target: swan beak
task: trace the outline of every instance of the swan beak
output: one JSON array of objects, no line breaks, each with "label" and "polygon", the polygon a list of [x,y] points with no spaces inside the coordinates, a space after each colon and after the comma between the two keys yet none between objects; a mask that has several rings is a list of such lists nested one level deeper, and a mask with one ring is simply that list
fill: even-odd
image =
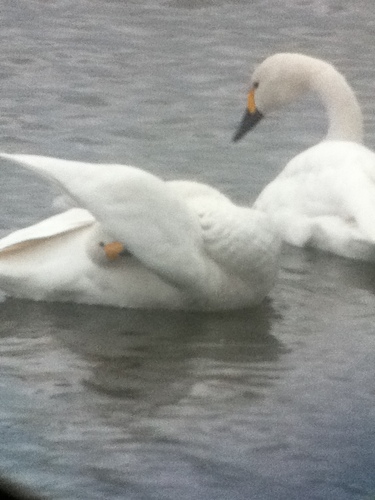
[{"label": "swan beak", "polygon": [[263,114],[256,109],[254,112],[250,112],[247,108],[241,122],[233,138],[233,142],[237,142],[263,118]]},{"label": "swan beak", "polygon": [[233,138],[233,142],[237,142],[239,140],[260,121],[263,117],[262,113],[260,113],[256,107],[255,100],[255,87],[253,87],[249,93],[248,96],[247,108],[240,124]]},{"label": "swan beak", "polygon": [[127,252],[123,244],[119,242],[116,241],[103,245],[103,247],[104,251],[108,260],[113,261],[117,259],[121,256],[127,254]]}]

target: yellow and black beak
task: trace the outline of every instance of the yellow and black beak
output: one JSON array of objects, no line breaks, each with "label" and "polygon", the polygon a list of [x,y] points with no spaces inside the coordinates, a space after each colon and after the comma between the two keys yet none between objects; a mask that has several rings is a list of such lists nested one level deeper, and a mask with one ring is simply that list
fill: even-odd
[{"label": "yellow and black beak", "polygon": [[250,130],[263,118],[263,114],[256,109],[255,100],[255,87],[248,93],[248,99],[247,108],[240,124],[233,138],[233,142],[237,142],[239,140]]}]

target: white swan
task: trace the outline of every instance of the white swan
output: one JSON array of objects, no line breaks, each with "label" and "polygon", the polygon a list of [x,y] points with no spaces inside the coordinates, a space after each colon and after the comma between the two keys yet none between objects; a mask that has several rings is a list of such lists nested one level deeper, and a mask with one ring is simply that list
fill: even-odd
[{"label": "white swan", "polygon": [[14,233],[0,240],[0,289],[13,296],[41,300],[70,301],[126,307],[190,309],[230,309],[251,306],[260,302],[273,286],[277,270],[280,244],[267,215],[259,211],[236,206],[220,192],[206,185],[184,181],[165,182],[151,174],[131,166],[88,164],[38,156],[0,154],[2,158],[18,163],[57,183],[81,208],[72,209]]},{"label": "white swan", "polygon": [[254,71],[251,89],[248,96],[248,106],[242,121],[234,137],[234,141],[238,140],[264,116],[275,109],[292,101],[307,91],[314,91],[320,97],[328,112],[329,130],[325,140],[298,155],[289,162],[284,169],[261,193],[253,206],[271,216],[282,238],[288,243],[298,246],[313,246],[346,257],[371,261],[375,260],[375,154],[362,145],[362,116],[356,97],[343,76],[331,65],[321,60],[299,54],[281,53],[268,58]]}]

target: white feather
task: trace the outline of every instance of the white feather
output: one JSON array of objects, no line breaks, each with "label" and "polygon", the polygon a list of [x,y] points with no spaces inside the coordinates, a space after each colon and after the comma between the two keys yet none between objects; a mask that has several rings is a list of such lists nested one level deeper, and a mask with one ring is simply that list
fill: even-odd
[{"label": "white feather", "polygon": [[[3,158],[20,164],[55,182],[82,208],[70,210],[6,237],[0,243],[0,288],[13,296],[44,300],[60,300],[112,305],[123,307],[202,309],[228,309],[251,306],[260,302],[273,286],[277,270],[280,243],[267,216],[256,210],[236,206],[226,197],[211,187],[193,182],[165,182],[153,175],[138,168],[121,165],[90,164],[29,155],[13,155],[1,154]],[[107,261],[100,242],[120,241],[132,253],[113,262]]]},{"label": "white feather", "polygon": [[326,62],[300,54],[275,54],[264,61],[254,72],[253,79],[256,83],[255,102],[258,111],[265,116],[275,109],[295,99],[304,92],[313,91],[319,96],[326,108],[329,120],[329,129],[325,140],[298,155],[289,162],[284,169],[261,193],[253,206],[267,213],[272,219],[281,237],[288,243],[298,246],[313,246],[342,256],[370,261],[375,260],[375,154],[361,144],[363,129],[361,112],[356,97],[343,76],[331,65]]}]

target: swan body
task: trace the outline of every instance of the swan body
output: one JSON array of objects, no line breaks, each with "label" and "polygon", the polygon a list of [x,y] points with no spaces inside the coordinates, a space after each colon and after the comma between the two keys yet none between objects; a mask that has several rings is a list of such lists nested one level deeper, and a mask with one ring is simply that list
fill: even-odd
[{"label": "swan body", "polygon": [[253,207],[264,212],[271,217],[280,236],[288,243],[297,246],[311,246],[345,257],[375,262],[375,154],[361,144],[363,133],[363,119],[356,97],[343,76],[331,64],[302,54],[274,54],[265,60],[254,72],[246,112],[234,139],[238,140],[268,113],[292,101],[308,91],[313,91],[320,97],[327,111],[329,122],[328,133],[324,140],[294,157],[274,180],[263,189]]},{"label": "swan body", "polygon": [[[0,289],[13,296],[38,300],[69,301],[125,307],[218,310],[251,306],[261,302],[273,286],[277,271],[280,242],[267,215],[257,210],[236,206],[225,196],[210,186],[186,181],[165,182],[153,175],[140,169],[128,166],[91,164],[38,156],[0,154],[1,157],[26,167],[55,183],[81,207],[68,210],[32,226],[15,232],[0,240]],[[115,241],[121,242],[128,252],[110,261],[103,250],[103,245]]]}]

